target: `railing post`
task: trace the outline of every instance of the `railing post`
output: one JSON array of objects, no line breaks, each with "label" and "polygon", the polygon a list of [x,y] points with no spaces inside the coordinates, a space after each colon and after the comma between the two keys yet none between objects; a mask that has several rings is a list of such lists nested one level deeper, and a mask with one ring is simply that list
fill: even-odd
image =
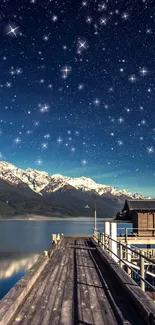
[{"label": "railing post", "polygon": [[[127,262],[131,262],[131,251],[127,248],[130,248],[130,246],[128,243],[126,246],[126,256]],[[128,266],[127,269],[127,273],[131,278],[131,270]]]},{"label": "railing post", "polygon": [[[107,247],[108,249],[109,247],[109,240],[108,236],[110,235],[110,222],[106,221],[104,224],[104,228],[105,238],[105,243]],[[109,250],[108,253],[109,255]]]},{"label": "railing post", "polygon": [[104,249],[104,235],[105,234],[101,233],[101,241],[102,249]]},{"label": "railing post", "polygon": [[111,249],[112,251],[112,242],[110,236],[108,236],[108,248],[109,248],[108,252],[109,256],[112,256]]},{"label": "railing post", "polygon": [[123,258],[123,248],[121,244],[121,242],[119,242],[119,255],[120,261],[119,259],[119,264],[122,269],[123,266],[123,262],[121,261]]},{"label": "railing post", "polygon": [[128,230],[128,228],[125,228],[125,240],[127,244],[127,242]]},{"label": "railing post", "polygon": [[112,254],[111,255],[113,259],[117,262],[118,262],[118,258],[115,256],[118,254],[117,251],[117,241],[116,243],[117,239],[117,223],[115,222],[111,222],[110,227],[111,245]]},{"label": "railing post", "polygon": [[[144,263],[144,257],[142,256],[140,256],[140,274],[143,279],[145,278],[145,274]],[[141,278],[140,280],[140,286],[143,291],[145,291],[145,283]],[[143,254],[144,253],[142,249],[141,254]]]}]

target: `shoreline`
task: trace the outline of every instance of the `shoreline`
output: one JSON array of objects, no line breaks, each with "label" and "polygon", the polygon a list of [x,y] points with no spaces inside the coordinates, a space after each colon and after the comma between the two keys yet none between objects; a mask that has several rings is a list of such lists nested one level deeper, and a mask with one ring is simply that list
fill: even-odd
[{"label": "shoreline", "polygon": [[[49,217],[44,216],[24,215],[26,216],[8,217],[0,217],[0,221],[94,221],[94,218],[92,217],[78,216],[80,217],[71,217],[67,216],[57,217],[53,216]],[[97,218],[98,221],[102,221],[111,220],[112,222],[113,218]]]}]

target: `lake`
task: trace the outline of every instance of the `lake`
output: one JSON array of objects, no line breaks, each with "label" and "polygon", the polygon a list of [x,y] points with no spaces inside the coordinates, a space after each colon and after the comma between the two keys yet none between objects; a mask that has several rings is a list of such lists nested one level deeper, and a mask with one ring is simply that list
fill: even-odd
[{"label": "lake", "polygon": [[[38,258],[38,254],[42,252],[51,246],[51,234],[63,233],[64,235],[77,234],[92,234],[93,229],[94,225],[94,220],[90,218],[76,218],[78,219],[53,220],[31,221],[27,220],[23,221],[18,220],[8,221],[0,221],[0,300],[11,288],[32,266]],[[98,220],[97,228],[102,231],[104,230],[103,225],[104,225],[103,220]],[[118,228],[125,227],[124,225],[118,224]],[[130,227],[128,223],[126,227]],[[120,229],[119,233],[123,231]]]}]

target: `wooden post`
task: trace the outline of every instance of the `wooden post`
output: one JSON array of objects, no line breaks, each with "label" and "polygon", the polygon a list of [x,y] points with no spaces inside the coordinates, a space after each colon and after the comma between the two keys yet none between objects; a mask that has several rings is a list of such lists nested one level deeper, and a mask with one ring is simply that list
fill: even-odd
[{"label": "wooden post", "polygon": [[112,251],[111,253],[112,247],[112,243],[111,238],[108,238],[108,248],[109,248],[108,252],[109,256],[112,256]]},{"label": "wooden post", "polygon": [[94,228],[97,229],[97,214],[96,207],[96,203],[95,201],[94,214]]},{"label": "wooden post", "polygon": [[128,230],[129,229],[125,228],[125,241],[127,244],[127,240]]},{"label": "wooden post", "polygon": [[52,234],[52,243],[56,243],[57,241],[57,235],[56,234]]},{"label": "wooden post", "polygon": [[117,241],[117,223],[115,222],[111,222],[110,225],[110,234],[111,238],[115,240],[115,241],[112,240],[110,240],[111,242],[111,249],[114,254],[111,255],[113,259],[117,262],[118,262],[118,258],[116,257],[117,253],[117,244],[118,243],[114,242]]},{"label": "wooden post", "polygon": [[110,222],[106,221],[104,224],[104,228],[105,240],[105,244],[107,247],[108,249],[109,247],[109,240],[107,236],[111,235],[110,234]]},{"label": "wooden post", "polygon": [[119,242],[119,255],[120,261],[119,259],[119,264],[122,269],[123,266],[123,262],[121,261],[123,258],[123,248],[121,244],[121,242]]},{"label": "wooden post", "polygon": [[[145,279],[145,275],[144,262],[144,257],[140,256],[140,274],[143,279]],[[145,291],[145,283],[141,278],[140,280],[140,286],[143,291]],[[144,252],[142,249],[141,254],[144,254]]]},{"label": "wooden post", "polygon": [[104,250],[104,237],[105,239],[103,232],[102,234],[102,247]]},{"label": "wooden post", "polygon": [[[131,262],[131,251],[127,248],[130,248],[130,246],[128,243],[126,246],[126,256],[127,262]],[[128,266],[127,269],[127,273],[131,278],[131,270]]]}]

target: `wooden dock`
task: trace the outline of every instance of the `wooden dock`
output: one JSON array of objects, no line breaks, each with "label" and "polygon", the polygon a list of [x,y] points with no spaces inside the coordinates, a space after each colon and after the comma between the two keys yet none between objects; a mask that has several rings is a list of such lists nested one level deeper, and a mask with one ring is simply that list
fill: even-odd
[{"label": "wooden dock", "polygon": [[118,324],[127,325],[155,325],[155,305],[147,295],[138,286],[119,266],[115,261],[98,247],[91,237],[64,237],[56,246],[49,251],[50,257],[41,256],[39,261],[35,264],[31,271],[22,279],[14,287],[0,302],[0,325],[59,325],[106,325],[114,325]]}]

